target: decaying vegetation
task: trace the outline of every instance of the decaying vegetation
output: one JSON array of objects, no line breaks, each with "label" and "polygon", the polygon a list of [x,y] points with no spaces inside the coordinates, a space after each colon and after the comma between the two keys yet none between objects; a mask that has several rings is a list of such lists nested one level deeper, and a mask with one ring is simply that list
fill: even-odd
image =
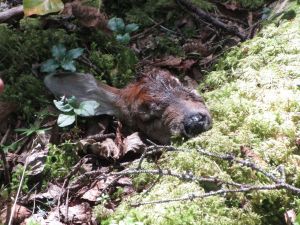
[{"label": "decaying vegetation", "polygon": [[[161,0],[127,1],[70,1],[57,5],[64,8],[63,12],[23,18],[23,14],[32,15],[34,11],[24,3],[24,8],[16,1],[0,2],[0,77],[5,83],[5,90],[0,96],[0,201],[1,205],[0,224],[170,224],[298,224],[300,211],[299,155],[300,141],[299,137],[300,105],[299,75],[300,34],[298,13],[300,9],[297,1],[247,1]],[[188,86],[197,89],[203,96],[213,116],[213,129],[190,140],[173,137],[171,145],[162,146],[127,128],[111,116],[86,117],[82,115],[91,115],[96,106],[94,102],[77,106],[72,99],[58,99],[53,103],[54,97],[45,87],[43,79],[51,73],[67,71],[93,74],[97,80],[119,88],[124,87],[142,73],[147,73],[149,67],[168,70]]]}]

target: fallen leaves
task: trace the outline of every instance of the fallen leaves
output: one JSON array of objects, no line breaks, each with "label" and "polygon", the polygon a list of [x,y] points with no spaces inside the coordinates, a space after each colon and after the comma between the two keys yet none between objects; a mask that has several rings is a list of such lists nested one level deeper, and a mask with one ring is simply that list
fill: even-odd
[{"label": "fallen leaves", "polygon": [[101,29],[105,32],[110,34],[111,32],[107,27],[108,20],[106,15],[104,13],[100,12],[98,8],[93,7],[84,5],[79,1],[74,1],[66,4],[64,9],[63,12],[64,15],[73,16],[77,18],[82,26],[92,28],[97,28]]}]

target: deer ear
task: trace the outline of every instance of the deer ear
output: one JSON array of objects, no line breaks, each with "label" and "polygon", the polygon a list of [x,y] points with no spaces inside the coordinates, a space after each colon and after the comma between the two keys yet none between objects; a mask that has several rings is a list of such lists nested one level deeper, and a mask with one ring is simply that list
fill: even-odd
[{"label": "deer ear", "polygon": [[96,101],[101,105],[95,110],[97,115],[105,114],[110,115],[117,115],[118,111],[114,103],[116,102],[117,94],[111,91],[109,87],[103,84],[99,85],[93,76],[89,74],[75,73],[59,73],[57,74],[52,74],[45,77],[44,82],[46,86],[54,95],[58,97],[63,96],[69,97],[74,96],[79,103],[83,101],[92,100]]}]

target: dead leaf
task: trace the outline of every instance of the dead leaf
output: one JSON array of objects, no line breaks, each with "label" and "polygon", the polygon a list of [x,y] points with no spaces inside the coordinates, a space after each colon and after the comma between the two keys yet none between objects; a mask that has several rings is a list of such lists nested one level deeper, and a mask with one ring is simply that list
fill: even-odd
[{"label": "dead leaf", "polygon": [[286,211],[284,214],[285,221],[287,225],[293,225],[295,223],[296,219],[296,217],[297,217],[295,212],[294,209],[293,209]]},{"label": "dead leaf", "polygon": [[165,66],[172,67],[180,65],[182,61],[182,58],[181,57],[177,57],[173,56],[169,55],[171,56],[167,56],[162,59],[156,60],[157,61],[153,64],[156,66],[163,66],[163,67]]},{"label": "dead leaf", "polygon": [[120,177],[122,178],[118,179],[117,184],[119,184],[121,186],[132,186],[132,180],[128,177]]},{"label": "dead leaf", "polygon": [[62,14],[70,16],[72,15],[78,19],[82,26],[93,28],[99,28],[106,32],[107,33],[111,33],[111,32],[107,27],[107,21],[108,23],[107,17],[104,13],[100,12],[97,8],[89,6],[84,5],[79,1],[75,1],[70,3],[65,4],[65,7]]},{"label": "dead leaf", "polygon": [[40,144],[38,144],[33,151],[27,158],[27,160],[28,174],[34,176],[42,173],[45,167],[45,163],[47,158],[48,150],[48,148],[47,147],[44,151],[42,148]]},{"label": "dead leaf", "polygon": [[258,155],[248,146],[240,146],[240,150],[242,154],[246,157],[251,159],[256,163],[259,165],[263,166],[267,166],[267,163]]},{"label": "dead leaf", "polygon": [[32,194],[29,198],[29,200],[36,200],[34,199],[44,200],[46,199],[48,201],[58,200],[60,196],[63,191],[63,189],[57,185],[50,183],[49,184],[46,192],[37,194]]},{"label": "dead leaf", "polygon": [[192,68],[191,67],[196,63],[196,60],[190,59],[183,59],[180,57],[170,56],[168,56],[161,59],[155,60],[157,61],[153,63],[154,66],[163,67],[176,68],[176,69],[185,71]]},{"label": "dead leaf", "polygon": [[120,150],[113,140],[109,138],[107,138],[107,139],[103,141],[99,147],[99,148],[92,149],[94,154],[97,154],[106,158],[110,158],[117,159],[121,157],[121,152]]},{"label": "dead leaf", "polygon": [[[101,193],[107,188],[109,183],[114,179],[116,178],[112,177],[109,177],[105,180],[101,180],[96,182],[87,190],[85,190],[81,198],[89,201],[96,202],[100,196]],[[82,190],[78,193],[82,192]]]},{"label": "dead leaf", "polygon": [[123,153],[124,155],[128,153],[128,152],[139,153],[143,152],[145,145],[141,139],[138,132],[136,132],[126,137],[123,142]]},{"label": "dead leaf", "polygon": [[[15,212],[13,215],[13,220],[14,224],[19,224],[21,223],[27,218],[31,215],[31,211],[27,208],[21,205],[17,204],[16,203]],[[7,220],[9,217],[11,213],[12,208],[12,205],[9,205],[8,207],[7,205],[1,213],[0,218],[0,222],[2,222],[6,224],[5,221],[8,222]]]},{"label": "dead leaf", "polygon": [[59,214],[60,214],[61,218],[63,218],[63,222],[65,223],[72,224],[95,224],[92,222],[96,220],[92,217],[92,209],[88,203],[86,202],[85,202],[74,206],[70,206],[68,207],[65,205],[60,206],[59,211],[60,209],[60,213],[59,212],[58,214],[58,209],[57,208],[50,212],[48,216],[46,221],[50,224],[55,224],[55,222],[59,222]]}]

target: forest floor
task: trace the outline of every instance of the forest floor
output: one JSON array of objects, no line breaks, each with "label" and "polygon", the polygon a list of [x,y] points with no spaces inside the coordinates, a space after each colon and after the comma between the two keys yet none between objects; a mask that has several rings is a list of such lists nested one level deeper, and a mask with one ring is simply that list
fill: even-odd
[{"label": "forest floor", "polygon": [[[299,7],[296,2],[280,1],[250,10],[237,3],[217,3],[213,9],[207,4],[205,12],[222,24],[218,27],[215,20],[204,20],[193,8],[175,5],[144,4],[128,10],[129,5],[111,5],[104,1],[104,10],[110,17],[117,16],[139,25],[139,29],[130,34],[129,41],[115,40],[115,33],[106,29],[107,20],[97,11],[73,4],[71,13],[76,20],[51,15],[40,18],[25,18],[20,21],[18,17],[0,25],[0,77],[5,81],[5,90],[0,99],[0,136],[1,144],[0,183],[0,202],[3,207],[0,214],[0,224],[8,221],[11,215],[15,224],[157,224],[161,225],[202,224],[299,224],[300,202],[300,177],[297,172],[300,168],[300,71],[300,52]],[[171,146],[162,146],[141,138],[136,132],[127,132],[119,121],[112,117],[77,118],[75,125],[63,128],[57,127],[57,118],[60,113],[53,105],[53,96],[47,91],[41,79],[46,75],[40,69],[44,62],[52,57],[53,45],[59,50],[66,48],[78,53],[77,61],[72,61],[77,71],[94,74],[96,78],[116,87],[123,87],[147,66],[167,69],[180,78],[186,86],[197,89],[204,98],[213,116],[213,129],[189,140],[174,139]],[[171,13],[156,18],[155,10],[147,15],[147,21],[143,21],[145,15],[139,15],[138,7],[149,10],[153,6]],[[7,10],[6,6],[0,4],[0,14]],[[97,20],[86,19],[87,15],[96,15]],[[115,10],[124,7],[126,13]]]}]

